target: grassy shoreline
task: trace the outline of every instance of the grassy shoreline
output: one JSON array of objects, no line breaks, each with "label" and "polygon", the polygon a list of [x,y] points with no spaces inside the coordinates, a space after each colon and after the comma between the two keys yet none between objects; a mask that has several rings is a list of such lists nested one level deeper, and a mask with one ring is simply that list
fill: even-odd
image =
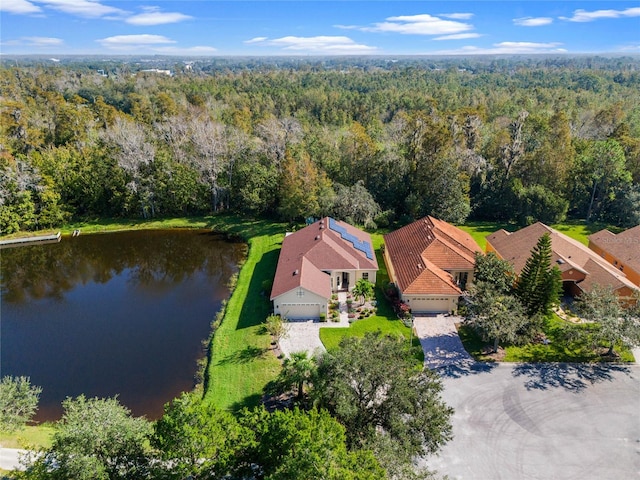
[{"label": "grassy shoreline", "polygon": [[[226,305],[220,322],[210,339],[208,361],[204,371],[206,389],[203,393],[205,399],[224,409],[235,410],[256,405],[260,402],[263,387],[279,373],[280,363],[271,350],[270,339],[263,331],[262,323],[270,311],[270,302],[263,289],[263,281],[272,279],[286,225],[266,220],[258,220],[225,213],[216,215],[193,217],[177,217],[148,220],[119,218],[88,220],[71,223],[60,228],[33,232],[22,232],[0,238],[5,239],[29,235],[40,235],[61,231],[63,235],[69,235],[75,230],[80,230],[82,234],[131,230],[185,228],[200,228],[235,236],[248,243],[249,249],[245,263],[241,266],[236,284]],[[320,329],[321,340],[330,348],[336,345],[343,336],[361,336],[367,331],[380,329],[389,333],[407,335],[411,330],[385,312],[381,312],[377,317],[356,322],[349,329]],[[471,234],[481,246],[485,245],[485,236],[500,228],[515,230],[517,226],[492,222],[469,222],[462,228]],[[573,222],[553,226],[558,230],[586,244],[588,235],[607,226],[578,222]],[[375,232],[372,236],[378,255],[383,235]],[[378,257],[381,270],[377,276],[380,283],[386,277],[384,262]],[[47,426],[49,436],[52,426]]]},{"label": "grassy shoreline", "polygon": [[[229,361],[229,358],[240,357],[248,351],[247,346],[251,344],[253,348],[262,349],[270,345],[269,336],[262,333],[260,325],[265,317],[259,310],[269,309],[269,302],[257,293],[258,297],[264,300],[261,306],[254,301],[246,302],[248,292],[253,296],[256,290],[253,279],[257,264],[261,264],[266,252],[273,261],[273,251],[277,261],[277,250],[285,229],[285,225],[264,220],[256,220],[228,214],[210,216],[155,219],[150,221],[123,219],[105,219],[72,223],[56,229],[20,233],[0,238],[4,239],[46,234],[61,231],[63,235],[69,235],[79,228],[83,234],[96,234],[120,231],[181,228],[195,228],[206,229],[243,239],[249,244],[247,259],[241,266],[237,283],[226,306],[223,319],[218,331],[221,335],[213,335],[213,348],[205,374],[224,375],[224,382],[208,381],[210,388],[205,394],[205,398],[224,408],[234,408],[252,404],[261,392],[263,385],[276,376],[281,365],[274,355],[262,355],[257,365],[247,361]],[[55,427],[49,423],[38,425],[31,425],[20,431],[0,434],[0,445],[13,448],[49,446]],[[264,264],[258,269],[262,276],[272,275],[276,263],[270,273]],[[243,379],[241,389],[228,388],[239,380]],[[255,305],[260,308],[244,308],[244,303]],[[225,368],[218,367],[227,364]]]}]

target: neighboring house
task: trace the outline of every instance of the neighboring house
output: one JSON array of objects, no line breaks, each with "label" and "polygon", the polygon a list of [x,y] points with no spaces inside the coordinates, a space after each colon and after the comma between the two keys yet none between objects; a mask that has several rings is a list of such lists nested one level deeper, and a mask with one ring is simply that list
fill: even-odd
[{"label": "neighboring house", "polygon": [[296,232],[287,234],[282,244],[271,293],[275,314],[279,314],[289,319],[312,319],[320,317],[321,312],[327,314],[327,307],[333,292],[350,291],[361,277],[375,284],[378,267],[370,235],[348,224],[326,217]]},{"label": "neighboring house", "polygon": [[469,234],[446,222],[428,216],[384,236],[385,249],[384,257],[390,280],[398,289],[402,299],[411,309],[413,313],[451,312],[457,309],[459,298],[472,282],[475,263],[475,253],[482,250]]},{"label": "neighboring house", "polygon": [[487,252],[493,251],[501,258],[507,260],[513,264],[515,272],[519,275],[542,234],[550,233],[552,247],[552,262],[559,267],[562,277],[564,293],[575,297],[580,295],[582,291],[590,291],[594,284],[605,285],[610,285],[617,294],[623,298],[629,297],[637,287],[621,272],[583,244],[542,223],[538,222],[512,233],[502,230],[495,232],[487,237]]},{"label": "neighboring house", "polygon": [[640,225],[632,228],[618,234],[614,234],[606,229],[589,236],[589,248],[606,260],[616,268],[625,274],[628,279],[636,285],[640,287]]}]

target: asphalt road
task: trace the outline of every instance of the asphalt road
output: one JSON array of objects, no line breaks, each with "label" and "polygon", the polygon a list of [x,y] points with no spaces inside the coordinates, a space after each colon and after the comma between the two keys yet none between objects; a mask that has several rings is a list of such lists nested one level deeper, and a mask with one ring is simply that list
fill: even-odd
[{"label": "asphalt road", "polygon": [[478,480],[491,479],[528,480],[537,479],[572,480],[604,480],[640,478],[640,366],[607,366],[552,364],[503,364],[492,368],[466,364],[460,367],[451,365],[439,368],[444,380],[444,400],[456,410],[453,419],[454,439],[446,445],[439,456],[428,458],[424,464],[451,479]]}]

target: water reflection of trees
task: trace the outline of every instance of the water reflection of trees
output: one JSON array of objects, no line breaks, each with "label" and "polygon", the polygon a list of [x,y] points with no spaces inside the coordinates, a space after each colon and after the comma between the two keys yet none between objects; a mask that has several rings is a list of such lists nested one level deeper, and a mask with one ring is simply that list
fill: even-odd
[{"label": "water reflection of trees", "polygon": [[246,252],[244,244],[226,242],[222,237],[209,232],[186,230],[160,230],[90,235],[64,239],[59,243],[55,244],[15,248],[2,251],[1,276],[3,301],[19,303],[30,299],[61,298],[78,284],[105,283],[126,271],[126,278],[130,285],[141,288],[161,290],[168,286],[183,282],[198,271],[213,279],[226,279],[236,272],[238,263]]}]

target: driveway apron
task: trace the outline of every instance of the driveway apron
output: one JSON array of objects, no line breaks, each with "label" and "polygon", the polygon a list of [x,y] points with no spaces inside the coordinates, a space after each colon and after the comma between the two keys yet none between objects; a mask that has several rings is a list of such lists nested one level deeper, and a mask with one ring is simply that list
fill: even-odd
[{"label": "driveway apron", "polygon": [[442,368],[441,367],[463,366],[470,367],[476,363],[466,351],[463,346],[456,329],[455,324],[461,321],[460,317],[453,316],[442,314],[435,314],[433,315],[426,315],[416,316],[414,322],[414,329],[421,343],[424,352],[425,360],[425,366],[432,369]]}]

